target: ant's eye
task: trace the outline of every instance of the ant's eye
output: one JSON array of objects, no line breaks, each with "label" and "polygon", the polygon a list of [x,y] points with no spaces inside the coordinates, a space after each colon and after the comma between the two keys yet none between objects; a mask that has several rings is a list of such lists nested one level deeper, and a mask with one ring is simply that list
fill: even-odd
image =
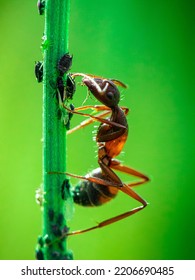
[{"label": "ant's eye", "polygon": [[111,92],[109,92],[106,94],[109,99],[111,100],[113,97],[113,93]]}]

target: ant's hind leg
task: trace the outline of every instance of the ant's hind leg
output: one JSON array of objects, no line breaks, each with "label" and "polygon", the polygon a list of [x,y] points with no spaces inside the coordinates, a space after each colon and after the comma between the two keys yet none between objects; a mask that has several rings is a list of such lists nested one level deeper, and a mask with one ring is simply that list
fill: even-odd
[{"label": "ant's hind leg", "polygon": [[78,230],[68,233],[67,236],[79,234],[91,231],[114,223],[130,216],[131,216],[136,213],[144,209],[145,206],[142,206],[138,207],[126,212],[119,215],[103,221],[99,223],[95,226],[86,229],[80,230]]},{"label": "ant's hind leg", "polygon": [[[81,230],[77,230],[66,234],[66,236],[74,235],[83,233],[94,230],[98,228],[101,228],[116,222],[133,215],[134,214],[142,210],[147,206],[147,202],[139,196],[136,192],[131,189],[128,185],[124,184],[123,183],[121,187],[121,183],[120,178],[118,182],[115,177],[113,182],[111,177],[110,179],[108,176],[108,180],[106,180],[88,175],[84,176],[75,175],[70,173],[64,172],[47,172],[50,174],[65,174],[69,176],[83,180],[86,180],[92,182],[96,184],[100,184],[106,186],[111,186],[116,187],[123,192],[134,199],[140,202],[142,205],[138,207],[121,214],[108,219],[103,221],[99,223],[95,226],[85,229]],[[63,238],[65,235],[63,235],[59,238]]]},{"label": "ant's hind leg", "polygon": [[99,223],[95,226],[85,229],[81,230],[77,230],[69,233],[67,234],[68,236],[73,235],[79,234],[91,231],[109,225],[126,218],[129,217],[142,210],[147,206],[147,202],[143,199],[136,193],[131,189],[127,187],[129,186],[124,185],[120,190],[124,192],[126,194],[140,202],[142,205],[138,207],[128,211],[121,214],[108,219],[103,221]]}]

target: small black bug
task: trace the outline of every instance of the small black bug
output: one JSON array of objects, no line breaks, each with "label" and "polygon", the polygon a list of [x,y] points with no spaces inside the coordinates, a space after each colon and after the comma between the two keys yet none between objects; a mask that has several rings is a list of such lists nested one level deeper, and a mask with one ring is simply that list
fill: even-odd
[{"label": "small black bug", "polygon": [[39,83],[43,81],[43,62],[39,61],[37,62],[35,62],[35,75],[38,82]]},{"label": "small black bug", "polygon": [[57,67],[59,71],[61,76],[63,75],[70,70],[72,64],[72,60],[73,56],[72,56],[68,53],[65,54],[59,59]]},{"label": "small black bug", "polygon": [[38,10],[39,14],[39,15],[43,15],[45,10],[45,0],[38,0],[37,5]]},{"label": "small black bug", "polygon": [[[73,113],[69,112],[68,113],[68,120],[65,126],[66,126],[66,129],[69,130],[70,128],[70,120],[72,119],[73,115]],[[73,112],[74,111],[74,107],[75,108],[73,104],[70,104],[70,108]],[[61,197],[64,199],[66,198]]]},{"label": "small black bug", "polygon": [[64,101],[65,97],[65,88],[63,78],[62,76],[58,76],[57,79],[57,89],[59,93],[61,100]]},{"label": "small black bug", "polygon": [[68,75],[67,75],[66,86],[65,84],[62,76],[58,76],[57,79],[57,88],[60,95],[61,100],[63,101],[67,99],[71,99],[71,101],[76,90],[76,85],[74,80],[69,73]]},{"label": "small black bug", "polygon": [[[67,199],[70,195],[70,188],[71,188],[70,184],[69,179],[65,179],[63,182],[62,186],[61,187],[61,195],[63,200],[67,200]],[[71,105],[73,104],[70,104],[71,110],[74,110],[74,106],[72,107]],[[69,118],[70,120],[70,115]]]},{"label": "small black bug", "polygon": [[68,98],[72,100],[74,94],[76,90],[76,84],[74,80],[71,76],[70,74],[67,75],[66,88],[66,98]]},{"label": "small black bug", "polygon": [[39,260],[44,260],[44,255],[42,249],[37,249],[36,252],[36,259]]}]

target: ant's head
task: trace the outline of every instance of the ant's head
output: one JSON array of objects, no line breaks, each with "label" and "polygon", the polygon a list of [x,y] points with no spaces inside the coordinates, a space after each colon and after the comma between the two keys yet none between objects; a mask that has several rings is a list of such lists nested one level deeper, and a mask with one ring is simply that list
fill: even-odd
[{"label": "ant's head", "polygon": [[91,74],[78,73],[74,73],[70,75],[73,78],[77,76],[83,77],[83,82],[88,88],[93,95],[103,104],[111,108],[116,107],[118,104],[120,100],[120,93],[117,87],[118,85],[124,88],[128,87],[125,84],[118,80],[114,79],[108,79],[97,76],[95,76]]},{"label": "ant's head", "polygon": [[87,76],[83,78],[83,82],[88,88],[93,95],[103,104],[111,108],[117,106],[120,100],[120,93],[118,89],[112,80],[106,79],[96,78],[92,78]]}]

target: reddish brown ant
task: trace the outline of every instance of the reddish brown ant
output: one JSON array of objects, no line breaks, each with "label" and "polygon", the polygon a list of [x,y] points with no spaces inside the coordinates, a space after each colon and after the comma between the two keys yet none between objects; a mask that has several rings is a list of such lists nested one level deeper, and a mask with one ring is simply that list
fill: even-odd
[{"label": "reddish brown ant", "polygon": [[[141,210],[147,206],[147,202],[138,195],[132,188],[148,181],[149,179],[147,176],[127,166],[122,165],[121,162],[115,159],[114,158],[120,154],[127,139],[128,133],[128,125],[126,117],[128,113],[129,109],[125,107],[119,107],[118,104],[120,100],[120,93],[116,85],[126,87],[122,82],[112,79],[107,79],[88,74],[78,73],[73,73],[72,77],[80,76],[83,77],[82,82],[87,86],[89,90],[103,105],[88,106],[84,106],[71,110],[64,105],[64,106],[69,112],[89,117],[89,118],[73,129],[69,130],[68,134],[69,134],[95,121],[101,122],[97,132],[96,139],[98,146],[98,161],[99,167],[85,176],[74,175],[66,172],[65,174],[69,176],[81,179],[80,183],[73,189],[73,196],[74,202],[84,206],[96,206],[101,205],[109,201],[115,197],[119,190],[123,192],[141,203],[142,205],[119,215],[106,220],[92,227],[83,230],[79,230],[68,233],[67,235],[71,235],[78,234],[90,231],[94,229],[102,227],[123,219],[132,215]],[[139,178],[139,181],[126,184],[122,182],[113,169],[119,171],[132,175]],[[103,112],[96,115],[92,115],[79,112],[86,109],[90,109]],[[110,114],[112,115],[107,119],[103,118]]]}]

